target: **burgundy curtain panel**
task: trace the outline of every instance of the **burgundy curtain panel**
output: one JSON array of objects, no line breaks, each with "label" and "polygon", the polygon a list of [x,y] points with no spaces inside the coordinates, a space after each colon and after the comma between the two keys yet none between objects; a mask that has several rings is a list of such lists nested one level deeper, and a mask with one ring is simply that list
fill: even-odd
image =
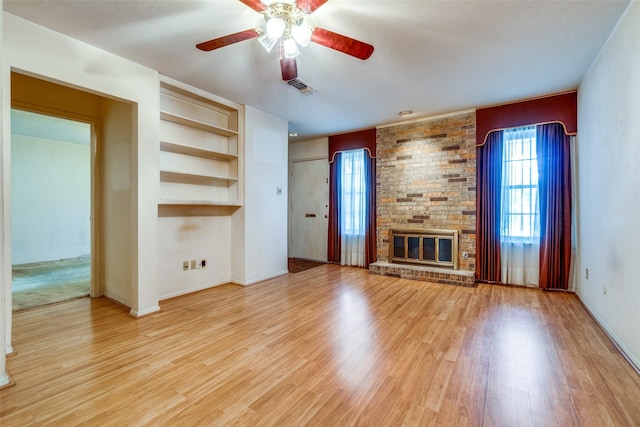
[{"label": "burgundy curtain panel", "polygon": [[537,134],[536,138],[539,182],[540,218],[540,270],[539,287],[546,289],[568,289],[571,257],[571,188],[570,137],[565,134],[563,126],[558,123],[537,125]]},{"label": "burgundy curtain panel", "polygon": [[364,169],[366,184],[366,221],[365,244],[365,257],[364,255],[365,268],[368,268],[370,264],[377,260],[377,251],[376,200],[376,159],[372,157],[370,151],[365,149],[365,160]]},{"label": "burgundy curtain panel", "polygon": [[376,198],[376,128],[330,136],[329,141],[329,150],[330,172],[328,234],[328,262],[340,264],[341,260],[341,226],[340,221],[342,184],[340,178],[340,173],[342,166],[342,151],[358,149],[365,149],[365,178],[367,185],[366,199],[367,209],[365,240],[365,253],[364,260],[366,268],[377,259]]},{"label": "burgundy curtain panel", "polygon": [[340,264],[341,256],[341,247],[340,243],[341,227],[340,220],[341,200],[340,195],[342,192],[342,184],[340,178],[340,173],[342,161],[342,153],[335,153],[331,162],[330,162],[329,205],[328,232],[327,258],[329,263],[335,263]]},{"label": "burgundy curtain panel", "polygon": [[500,282],[501,277],[500,250],[500,220],[501,198],[502,162],[502,150],[503,130],[489,132],[484,144],[477,147],[477,185],[476,264],[476,280],[487,282]]}]

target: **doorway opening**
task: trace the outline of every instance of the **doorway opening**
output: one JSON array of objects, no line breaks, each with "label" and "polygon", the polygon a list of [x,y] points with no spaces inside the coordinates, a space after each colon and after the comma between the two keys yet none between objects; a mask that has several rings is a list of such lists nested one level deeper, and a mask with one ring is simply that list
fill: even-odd
[{"label": "doorway opening", "polygon": [[14,311],[26,309],[90,295],[91,286],[91,173],[92,124],[75,120],[14,108],[11,112],[11,205],[12,303]]}]

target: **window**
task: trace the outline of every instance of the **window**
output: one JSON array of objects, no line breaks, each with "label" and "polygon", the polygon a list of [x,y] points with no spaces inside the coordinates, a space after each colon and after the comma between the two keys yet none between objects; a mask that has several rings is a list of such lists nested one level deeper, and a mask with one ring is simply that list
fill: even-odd
[{"label": "window", "polygon": [[511,240],[531,243],[539,238],[538,168],[536,154],[536,126],[508,129],[504,131],[503,138],[502,175],[501,237],[505,240]]},{"label": "window", "polygon": [[364,169],[365,154],[363,149],[353,150],[343,152],[342,157],[342,166],[341,175],[343,192],[341,196],[342,207],[342,228],[344,234],[349,235],[364,236],[366,228],[365,220],[366,202],[366,189]]}]

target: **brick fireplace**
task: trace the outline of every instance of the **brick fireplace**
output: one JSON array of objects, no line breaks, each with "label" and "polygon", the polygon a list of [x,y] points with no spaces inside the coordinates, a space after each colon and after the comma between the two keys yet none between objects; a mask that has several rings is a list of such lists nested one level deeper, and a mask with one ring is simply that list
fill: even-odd
[{"label": "brick fireplace", "polygon": [[[377,262],[370,265],[370,273],[421,280],[472,286],[474,282],[475,256],[476,186],[475,127],[475,112],[470,111],[377,128]],[[415,229],[453,230],[457,232],[457,269],[428,265],[415,265],[395,263],[390,259],[389,234],[390,229],[410,230]]]}]

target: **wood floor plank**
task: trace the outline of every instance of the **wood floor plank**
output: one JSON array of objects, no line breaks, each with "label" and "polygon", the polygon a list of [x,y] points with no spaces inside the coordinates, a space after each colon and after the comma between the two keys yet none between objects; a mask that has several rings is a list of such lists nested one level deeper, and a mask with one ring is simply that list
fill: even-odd
[{"label": "wood floor plank", "polygon": [[128,316],[125,309],[103,299],[80,299],[14,314],[14,347],[18,354],[7,359],[8,369],[17,385],[0,391],[0,426],[75,425],[195,426],[202,425],[273,426],[325,425],[482,426],[640,426],[640,379],[586,312],[574,295],[513,287],[481,285],[474,289],[370,275],[362,269],[324,265],[250,286],[225,285],[162,302],[160,312],[137,320]]}]

